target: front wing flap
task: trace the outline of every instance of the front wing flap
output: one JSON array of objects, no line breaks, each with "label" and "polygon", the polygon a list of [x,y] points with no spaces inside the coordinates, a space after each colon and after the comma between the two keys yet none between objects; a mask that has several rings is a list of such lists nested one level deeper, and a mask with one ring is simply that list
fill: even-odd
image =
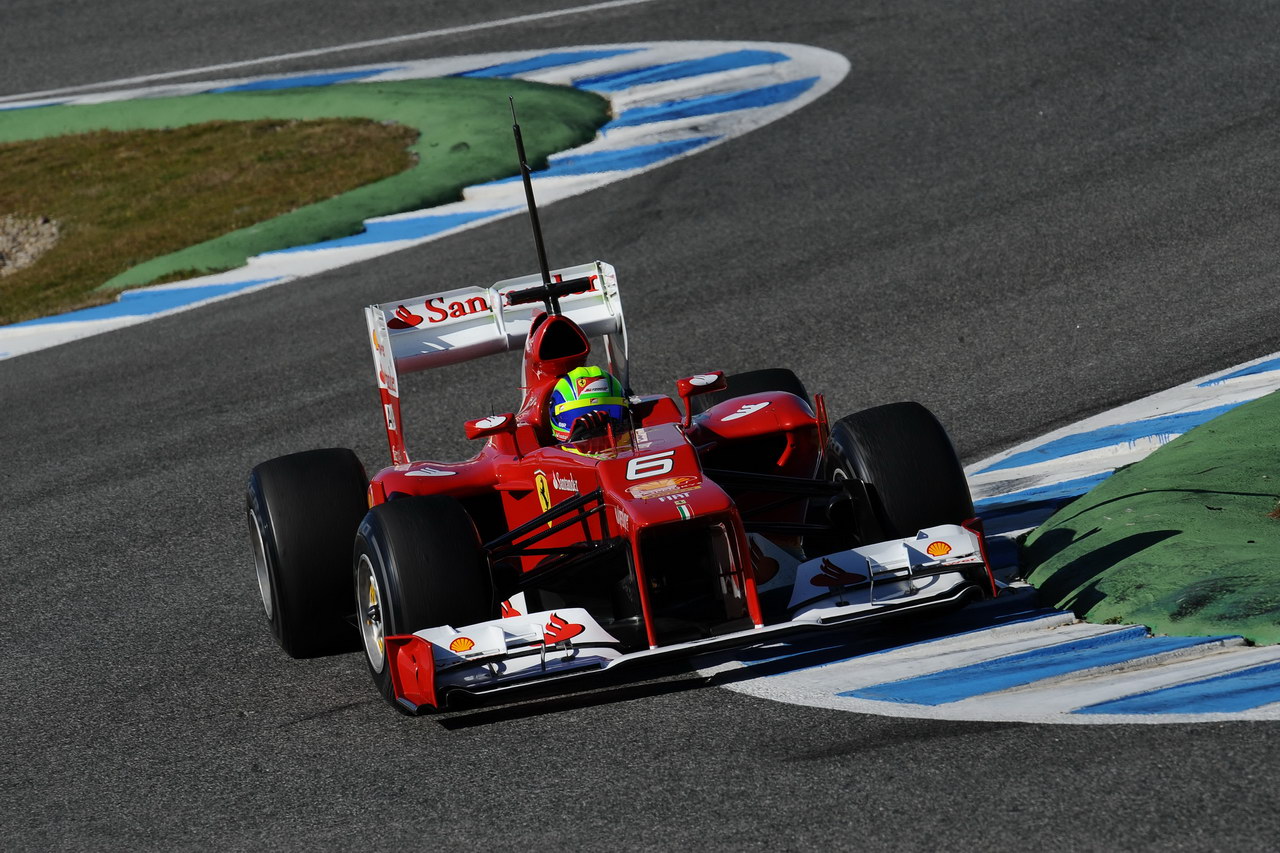
[{"label": "front wing flap", "polygon": [[979,534],[958,525],[946,525],[921,531],[916,537],[852,549],[796,564],[783,574],[795,579],[788,621],[643,651],[622,652],[620,643],[582,607],[523,614],[504,607],[509,616],[459,628],[443,626],[386,638],[387,660],[397,701],[408,710],[418,712],[447,707],[451,695],[482,697],[521,690],[570,677],[577,678],[664,659],[730,647],[744,647],[774,639],[779,634],[872,620],[893,614],[944,607],[987,595],[990,575]]}]

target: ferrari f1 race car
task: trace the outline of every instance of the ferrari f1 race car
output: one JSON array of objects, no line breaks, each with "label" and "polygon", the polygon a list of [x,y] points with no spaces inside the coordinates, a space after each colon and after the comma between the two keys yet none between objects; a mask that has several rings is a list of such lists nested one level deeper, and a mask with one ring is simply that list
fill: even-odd
[{"label": "ferrari f1 race car", "polygon": [[[365,309],[392,463],[369,480],[353,451],[317,449],[263,462],[249,476],[247,510],[259,588],[270,629],[286,652],[298,658],[362,649],[375,685],[396,708],[412,713],[447,707],[458,697],[482,697],[716,647],[753,645],[779,634],[952,606],[997,593],[965,478],[946,431],[917,403],[883,405],[828,423],[822,396],[812,397],[789,369],[697,374],[676,381],[676,397],[632,394],[628,381],[626,334],[615,269],[600,261],[480,287],[466,287]],[[516,411],[466,421],[466,435],[482,444],[467,462],[414,461],[405,447],[398,378],[405,373],[523,347],[522,399]],[[562,398],[566,376],[597,405],[565,431]],[[595,337],[603,338],[607,370],[587,366]]]},{"label": "ferrari f1 race car", "polygon": [[[352,450],[324,448],[277,458],[255,466],[248,481],[247,512],[261,601],[273,634],[289,655],[307,657],[362,649],[374,683],[391,705],[409,714],[444,708],[459,700],[515,695],[695,652],[761,643],[775,635],[960,605],[998,592],[966,480],[948,435],[931,413],[917,403],[898,403],[856,412],[830,426],[821,394],[811,399],[794,372],[776,368],[726,376],[717,370],[678,379],[675,396],[633,394],[628,377],[627,337],[615,269],[601,261],[550,271],[513,102],[513,131],[541,272],[534,275],[365,308],[392,465],[369,479]],[[405,445],[399,386],[400,374],[523,348],[519,409],[466,421],[465,434],[483,445],[471,460],[453,463],[412,460]],[[591,338],[602,339],[607,370],[591,364]]]}]

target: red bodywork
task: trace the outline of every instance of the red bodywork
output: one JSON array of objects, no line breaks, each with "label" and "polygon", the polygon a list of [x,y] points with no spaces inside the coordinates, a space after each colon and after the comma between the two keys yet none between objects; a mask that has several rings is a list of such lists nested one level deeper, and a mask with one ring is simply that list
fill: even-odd
[{"label": "red bodywork", "polygon": [[[478,419],[467,424],[468,435],[485,441],[475,458],[462,463],[406,462],[380,471],[369,484],[370,506],[403,495],[449,495],[459,500],[476,521],[503,598],[515,590],[530,596],[532,610],[569,605],[585,607],[631,649],[650,648],[765,624],[742,517],[780,525],[804,523],[808,500],[742,489],[728,490],[707,474],[710,469],[793,478],[814,478],[819,472],[823,426],[807,402],[789,393],[767,392],[720,403],[691,421],[668,396],[632,398],[633,430],[592,440],[589,446],[560,446],[552,442],[547,421],[547,400],[558,377],[587,362],[590,344],[578,326],[567,317],[542,314],[534,319],[524,347],[523,399],[517,413]],[[697,386],[681,381],[681,394],[724,387],[718,374],[707,374]],[[394,459],[404,452],[398,416],[387,424]]]}]

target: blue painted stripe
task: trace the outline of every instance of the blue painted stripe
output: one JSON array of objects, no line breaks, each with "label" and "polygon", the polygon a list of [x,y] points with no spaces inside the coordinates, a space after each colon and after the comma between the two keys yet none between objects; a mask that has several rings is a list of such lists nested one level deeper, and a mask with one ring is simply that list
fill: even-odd
[{"label": "blue painted stripe", "polygon": [[1211,387],[1236,378],[1280,370],[1280,357],[1264,361],[1254,365],[1237,370],[1210,381],[1200,383],[1196,386],[1202,388]]},{"label": "blue painted stripe", "polygon": [[52,106],[62,105],[70,102],[68,99],[61,101],[56,101],[34,104],[28,104],[8,105],[0,104],[0,111],[13,111],[42,108]]},{"label": "blue painted stripe", "polygon": [[687,78],[742,68],[787,61],[791,58],[784,53],[751,49],[744,49],[699,59],[694,59],[630,69],[576,80],[572,84],[578,88],[604,92],[615,92],[641,85]]},{"label": "blue painted stripe", "polygon": [[459,73],[451,76],[481,78],[496,78],[509,77],[555,67],[563,66],[639,52],[640,48],[623,49],[553,52],[522,60],[507,62]]},{"label": "blue painted stripe", "polygon": [[[989,550],[993,543],[1012,541],[1005,538],[1010,533],[1036,527],[1041,524],[1066,502],[1050,502],[1013,506],[1009,512],[998,512],[993,514],[981,513]],[[993,563],[997,562],[993,556]]]},{"label": "blue painted stripe", "polygon": [[209,93],[224,93],[262,91],[324,86],[366,78],[401,69],[396,66],[389,67],[366,70],[337,72],[274,78],[206,90]]},{"label": "blue painted stripe", "polygon": [[763,660],[745,660],[750,651],[741,652],[739,659],[747,666],[764,670],[753,674],[772,677],[900,652],[903,650],[964,636],[983,633],[997,627],[1035,622],[1060,612],[1052,609],[1026,609],[993,617],[977,608],[967,608],[955,615],[926,625],[922,624],[912,628],[928,635],[923,638],[903,643],[900,636],[884,633],[877,633],[871,636],[846,642],[833,646],[809,649],[796,642],[786,644],[797,650],[792,652],[779,652],[775,649],[758,650],[769,656]]},{"label": "blue painted stripe", "polygon": [[616,119],[603,126],[600,131],[606,134],[613,129],[671,120],[770,106],[788,101],[808,91],[821,78],[813,77],[749,90],[704,96],[628,110]]},{"label": "blue painted stripe", "polygon": [[987,531],[986,551],[992,571],[997,573],[1005,569],[1013,569],[1019,566],[1021,556],[1018,543],[1010,539],[997,537],[995,531]]},{"label": "blue painted stripe", "polygon": [[1025,685],[1048,678],[1099,667],[1117,664],[1175,650],[1221,641],[1223,637],[1147,637],[1145,627],[1135,626],[1121,630],[926,675],[844,692],[836,695],[884,701],[935,706]]},{"label": "blue painted stripe", "polygon": [[1005,511],[1026,511],[1037,505],[1046,505],[1059,504],[1084,494],[1112,475],[1114,471],[1107,471],[1102,473],[981,499],[975,502],[975,510],[985,518],[990,513]]},{"label": "blue painted stripe", "polygon": [[117,302],[55,316],[36,319],[3,327],[8,329],[58,324],[69,322],[104,320],[123,317],[152,315],[278,280],[283,277],[274,277],[240,282],[158,290],[135,290],[122,292]]},{"label": "blue painted stripe", "polygon": [[374,244],[402,240],[419,239],[439,234],[469,223],[507,213],[514,208],[475,211],[407,218],[397,220],[368,222],[363,232],[345,237],[266,253],[266,255],[273,255]]},{"label": "blue painted stripe", "polygon": [[[536,177],[558,177],[637,169],[680,155],[717,140],[719,136],[707,136],[656,143],[615,150],[552,158],[548,168],[534,173]],[[489,183],[498,184],[520,181],[519,175]]]},{"label": "blue painted stripe", "polygon": [[982,473],[1020,467],[1092,450],[1133,442],[1143,438],[1179,435],[1228,411],[1240,404],[1232,403],[1198,411],[1184,412],[1115,425],[1063,437],[1027,451],[1015,454],[978,472]]},{"label": "blue painted stripe", "polygon": [[1076,710],[1076,714],[1162,714],[1185,713],[1223,713],[1244,711],[1280,701],[1280,662],[1267,664],[1198,681],[1155,690],[1092,705]]}]

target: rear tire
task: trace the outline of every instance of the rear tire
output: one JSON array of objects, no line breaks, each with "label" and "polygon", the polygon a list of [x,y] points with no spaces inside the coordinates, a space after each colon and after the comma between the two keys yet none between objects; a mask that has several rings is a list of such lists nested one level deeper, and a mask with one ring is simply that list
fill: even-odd
[{"label": "rear tire", "polygon": [[711,392],[692,398],[690,402],[692,414],[701,414],[716,404],[740,397],[763,392],[780,391],[794,394],[810,404],[811,400],[805,387],[792,370],[781,368],[768,368],[735,374],[726,377],[727,385],[726,390]]},{"label": "rear tire", "polygon": [[396,709],[405,710],[395,699],[383,641],[387,636],[407,634],[441,625],[464,626],[495,617],[492,585],[474,523],[458,501],[444,495],[395,499],[374,507],[365,516],[356,535],[354,557],[355,589],[361,645],[371,675],[380,692]]},{"label": "rear tire", "polygon": [[863,542],[914,536],[921,529],[941,524],[959,524],[975,514],[965,474],[949,437],[934,415],[917,402],[901,402],[872,408],[844,417],[833,426],[827,448],[826,461],[828,478],[860,479],[867,483],[872,512],[881,529],[877,532],[862,532]]},{"label": "rear tire", "polygon": [[306,658],[356,650],[359,637],[348,618],[353,612],[349,575],[351,543],[367,507],[365,471],[353,452],[346,449],[321,449],[280,457],[255,466],[249,478],[246,502],[251,542],[262,604],[273,636],[291,657]]}]

